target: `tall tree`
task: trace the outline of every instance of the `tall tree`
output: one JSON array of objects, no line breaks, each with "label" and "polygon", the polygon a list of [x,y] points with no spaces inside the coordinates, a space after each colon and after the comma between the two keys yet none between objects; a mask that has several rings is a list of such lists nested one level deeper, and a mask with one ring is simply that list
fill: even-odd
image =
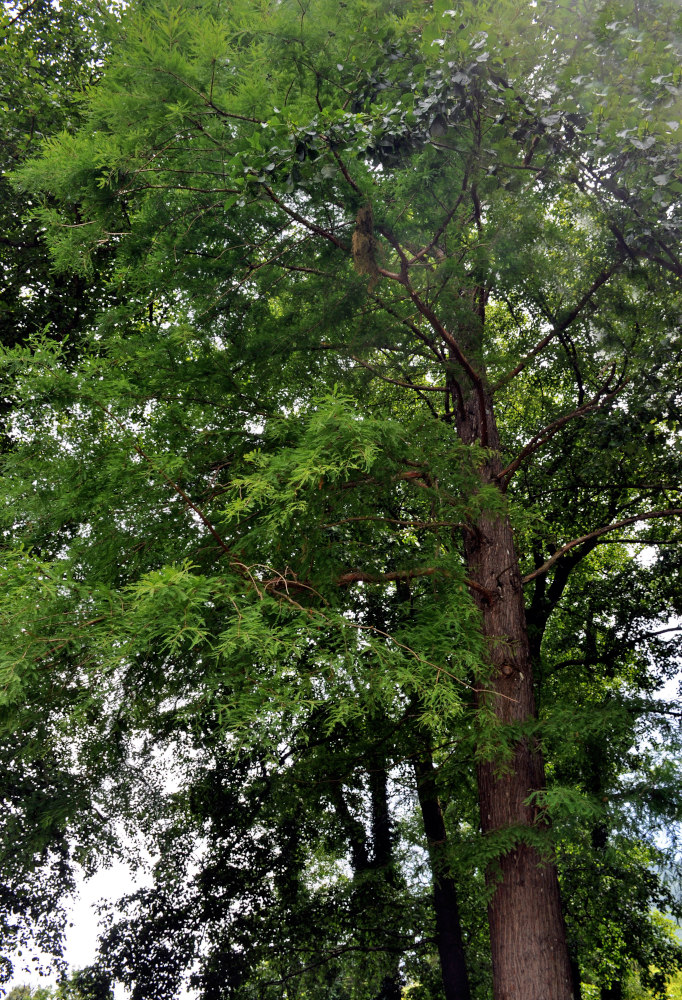
[{"label": "tall tree", "polygon": [[[5,522],[17,539],[39,548],[73,522],[68,538],[48,562],[18,551],[10,570],[33,582],[18,627],[7,628],[4,660],[10,718],[20,719],[23,692],[35,700],[47,665],[52,691],[67,690],[77,664],[78,702],[68,717],[91,752],[115,728],[143,729],[173,701],[188,715],[215,699],[227,741],[257,725],[264,741],[273,704],[295,715],[311,703],[331,702],[330,727],[357,716],[356,691],[371,691],[381,718],[397,720],[407,704],[419,704],[418,731],[467,744],[477,779],[496,1000],[567,1000],[576,993],[551,846],[550,807],[533,678],[550,618],[564,603],[569,582],[599,545],[621,529],[664,532],[682,512],[666,477],[680,470],[672,387],[679,382],[679,196],[677,122],[679,9],[661,0],[586,11],[558,4],[464,3],[461,10],[402,2],[143,6],[127,12],[104,79],[89,98],[88,123],[75,138],[61,137],[20,174],[20,183],[53,199],[42,210],[56,264],[89,273],[100,246],[112,247],[120,311],[102,318],[88,356],[68,372],[47,344],[30,358],[15,351],[17,444],[7,464],[22,518]],[[404,594],[391,631],[366,618],[365,596],[376,588]],[[438,819],[427,753],[416,768],[429,841]],[[647,460],[652,415],[667,465]],[[50,637],[33,620],[38,590]],[[75,190],[84,217],[75,224],[67,211]],[[60,479],[73,487],[67,500],[54,490]],[[533,585],[528,615],[523,585]]]}]

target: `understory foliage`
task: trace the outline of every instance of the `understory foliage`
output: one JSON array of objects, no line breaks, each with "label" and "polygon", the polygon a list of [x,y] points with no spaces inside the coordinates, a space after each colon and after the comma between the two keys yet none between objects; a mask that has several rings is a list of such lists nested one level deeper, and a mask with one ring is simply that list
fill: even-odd
[{"label": "understory foliage", "polygon": [[[586,997],[662,997],[682,958],[668,915],[678,916],[676,829],[680,819],[679,710],[661,689],[676,676],[680,586],[680,502],[682,14],[671,0],[609,0],[605,3],[351,1],[148,0],[105,13],[98,5],[41,2],[3,16],[0,147],[6,196],[0,222],[2,406],[0,704],[2,978],[10,981],[14,948],[32,935],[47,956],[60,957],[65,893],[111,857],[150,858],[148,883],[106,913],[97,965],[64,996],[105,997],[115,979],[137,1000],[172,1000],[187,983],[205,1000],[294,997],[315,1000],[450,1000],[442,975],[437,885],[456,903],[472,997],[493,997],[486,909],[500,877],[500,860],[524,844],[558,865],[571,965]],[[494,657],[514,640],[484,635],[483,613],[499,596],[473,580],[467,554],[489,524],[510,521],[516,551],[501,552],[500,577],[519,559],[538,713],[504,723]],[[542,747],[547,785],[528,790],[535,821],[481,833],[476,774],[482,763],[511,774],[520,744]],[[16,67],[26,67],[24,119],[4,100]],[[484,430],[472,441],[461,428],[478,405]],[[49,57],[45,18],[57,24]]]}]

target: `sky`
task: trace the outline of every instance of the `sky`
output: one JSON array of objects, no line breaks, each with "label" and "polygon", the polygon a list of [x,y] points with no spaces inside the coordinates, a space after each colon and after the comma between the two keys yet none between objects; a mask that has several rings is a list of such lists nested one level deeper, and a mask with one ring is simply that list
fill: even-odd
[{"label": "sky", "polygon": [[[69,909],[71,926],[67,928],[64,956],[71,970],[82,968],[92,963],[95,958],[99,918],[96,907],[102,900],[113,901],[151,882],[144,869],[135,872],[125,864],[116,861],[110,868],[98,872],[90,878],[81,880],[78,885],[79,892]],[[41,977],[35,974],[21,971],[21,959],[16,959],[17,974],[6,987],[7,993],[15,986],[26,984],[36,987],[56,984],[57,977]],[[126,1000],[127,991],[119,984],[115,989],[115,1000]],[[193,1000],[193,994],[183,990],[176,1000]]]},{"label": "sky", "polygon": [[[70,925],[66,937],[65,957],[70,969],[77,969],[86,966],[92,962],[95,956],[98,928],[97,904],[103,899],[111,900],[116,899],[140,886],[145,880],[136,879],[129,867],[116,861],[110,868],[98,872],[89,879],[83,879],[79,884],[79,894],[70,907]],[[16,975],[8,985],[8,992],[14,985],[27,984],[34,986],[43,986],[56,983],[56,977],[47,978],[21,971],[20,965],[21,959],[17,959]],[[120,987],[116,993],[116,1000],[125,1000],[125,991]]]}]

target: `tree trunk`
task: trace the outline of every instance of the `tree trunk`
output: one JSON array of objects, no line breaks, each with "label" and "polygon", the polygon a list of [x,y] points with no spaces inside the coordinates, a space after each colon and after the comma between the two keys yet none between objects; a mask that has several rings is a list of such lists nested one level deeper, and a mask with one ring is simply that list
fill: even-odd
[{"label": "tree trunk", "polygon": [[[374,870],[380,879],[391,885],[396,885],[396,874],[394,858],[394,838],[392,833],[388,792],[388,777],[386,755],[379,742],[368,751],[367,770],[370,795],[370,822],[372,851],[370,858],[369,843],[364,824],[353,816],[344,797],[340,779],[331,781],[331,795],[335,810],[348,839],[354,875],[361,878]],[[391,955],[390,963],[394,968],[384,976],[379,992],[373,1000],[400,1000],[403,982],[400,972],[400,955]],[[381,730],[381,718],[372,719],[377,733]],[[377,891],[377,884],[373,882],[371,891]],[[368,898],[367,903],[370,908],[373,899]]]},{"label": "tree trunk", "polygon": [[[572,978],[555,864],[523,840],[523,828],[540,829],[536,809],[526,803],[531,792],[545,788],[544,763],[535,741],[524,739],[517,743],[511,760],[482,761],[478,766],[479,803],[483,835],[514,828],[520,830],[512,845],[487,872],[490,885],[496,884],[489,910],[495,1000],[573,1000]],[[520,573],[511,525],[506,517],[483,517],[465,536],[464,544],[468,575],[481,616],[490,661],[494,670],[490,681],[478,695],[479,706],[487,705],[501,724],[519,724],[535,718],[533,682]],[[458,432],[466,443],[483,443],[493,454],[481,471],[482,486],[492,482],[501,470],[498,436],[490,394],[482,383],[458,412]]]},{"label": "tree trunk", "polygon": [[372,842],[373,848],[373,867],[383,871],[386,879],[391,882],[393,873],[391,869],[393,862],[393,840],[388,799],[388,777],[384,755],[375,751],[369,755],[368,777],[370,793]]},{"label": "tree trunk", "polygon": [[437,942],[446,1000],[470,1000],[471,995],[464,953],[456,886],[448,870],[448,864],[445,856],[446,830],[435,784],[435,770],[429,751],[422,751],[415,759],[414,764],[417,782],[417,789],[429,851],[432,873]]},{"label": "tree trunk", "polygon": [[574,1000],[582,1000],[582,988],[580,967],[575,957],[571,954],[570,960],[572,981]]},{"label": "tree trunk", "polygon": [[[394,865],[394,840],[391,827],[388,792],[388,777],[385,754],[380,746],[375,746],[369,754],[368,771],[371,810],[372,852],[372,860],[366,867],[376,869],[390,886],[396,884],[396,873]],[[374,1000],[401,1000],[403,979],[400,974],[399,959],[396,955],[393,970],[384,977],[380,991]],[[377,719],[377,731],[379,727]]]}]

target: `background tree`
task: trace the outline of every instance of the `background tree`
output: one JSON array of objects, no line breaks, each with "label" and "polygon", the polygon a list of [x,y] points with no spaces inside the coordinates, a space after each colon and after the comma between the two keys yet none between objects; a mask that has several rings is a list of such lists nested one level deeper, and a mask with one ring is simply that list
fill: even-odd
[{"label": "background tree", "polygon": [[84,968],[73,972],[56,987],[33,987],[26,985],[15,986],[7,996],[7,1000],[112,1000],[113,994],[108,983],[103,980],[99,972],[91,968]]},{"label": "background tree", "polygon": [[[29,157],[37,155],[43,140],[61,130],[77,128],[84,89],[97,79],[105,51],[103,17],[94,5],[70,0],[59,5],[39,0],[29,4],[5,5],[0,22],[0,341],[5,348],[29,344],[32,338],[44,335],[69,344],[64,359],[67,365],[95,314],[110,300],[104,290],[104,254],[98,256],[101,277],[87,281],[75,274],[55,273],[42,226],[31,214],[37,203],[13,187],[9,175]],[[18,946],[35,940],[46,954],[58,954],[64,923],[62,900],[74,887],[71,861],[92,839],[92,815],[78,835],[71,822],[89,796],[71,770],[49,755],[44,716],[35,712],[26,714],[21,734],[4,729],[0,737],[0,767],[2,794],[2,916],[0,923],[3,980],[11,973],[7,958]],[[12,403],[5,384],[0,401],[3,424],[2,451],[11,449]],[[61,208],[75,221],[78,217],[77,202]],[[44,546],[52,552],[62,544],[63,534]]]}]

